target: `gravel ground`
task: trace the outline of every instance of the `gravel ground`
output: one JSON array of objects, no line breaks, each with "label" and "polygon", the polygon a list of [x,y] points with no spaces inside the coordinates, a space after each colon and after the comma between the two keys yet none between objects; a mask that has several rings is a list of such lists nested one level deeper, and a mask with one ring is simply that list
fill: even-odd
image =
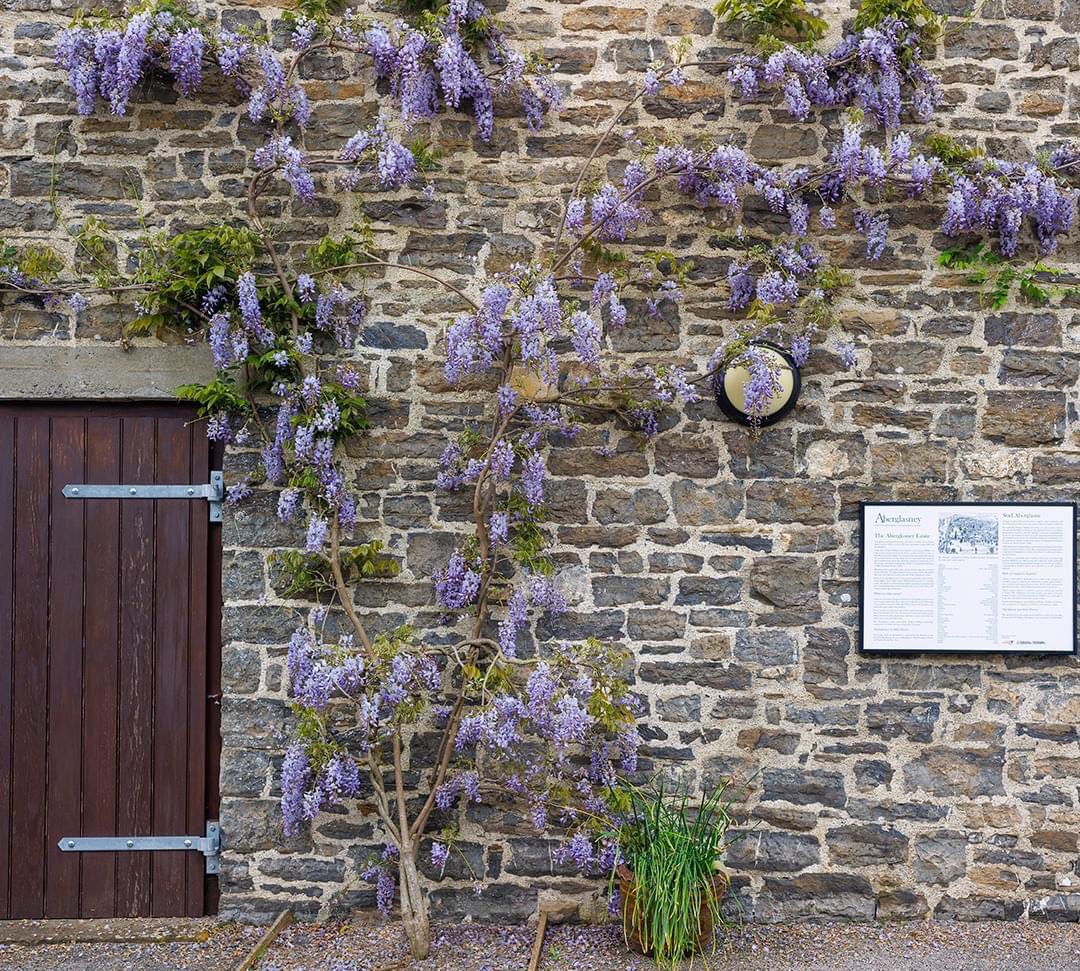
[{"label": "gravel ground", "polygon": [[[704,971],[890,971],[917,967],[920,971],[1080,971],[1080,924],[1004,923],[918,923],[883,926],[824,924],[750,927],[731,936],[706,966],[700,959],[693,964]],[[432,960],[423,964],[407,961],[405,944],[396,925],[358,919],[344,924],[296,925],[283,933],[268,955],[266,964],[281,971],[422,971],[525,971],[533,942],[532,928],[495,928],[462,924],[435,928]],[[542,971],[651,971],[654,963],[626,952],[618,928],[550,927],[543,950]]]},{"label": "gravel ground", "polygon": [[0,971],[125,971],[230,971],[237,965],[260,938],[264,929],[223,923],[208,919],[205,932],[199,935],[200,939],[154,943],[91,943],[28,945],[0,945]]},{"label": "gravel ground", "polygon": [[[692,967],[708,971],[898,971],[911,968],[920,971],[1080,971],[1080,925],[1032,923],[944,923],[877,926],[828,924],[750,927],[731,936],[706,966],[700,959]],[[464,924],[434,927],[432,959],[422,964],[409,961],[399,926],[363,916],[345,923],[293,926],[282,933],[260,966],[262,971],[525,971],[533,940],[531,928],[501,928]],[[0,971],[231,971],[261,933],[258,929],[216,924],[205,940],[154,944],[101,944],[0,946]],[[618,928],[550,927],[545,942],[541,971],[652,971],[653,962],[625,952]]]}]

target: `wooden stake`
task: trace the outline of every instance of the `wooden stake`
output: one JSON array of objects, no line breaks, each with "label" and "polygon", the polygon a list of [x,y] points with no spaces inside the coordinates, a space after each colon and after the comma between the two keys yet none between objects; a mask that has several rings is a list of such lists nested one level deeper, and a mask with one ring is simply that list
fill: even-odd
[{"label": "wooden stake", "polygon": [[284,928],[290,925],[295,919],[291,910],[284,910],[278,916],[243,960],[236,967],[235,971],[250,971],[255,968],[264,956],[272,943]]},{"label": "wooden stake", "polygon": [[539,912],[536,935],[530,961],[528,967],[528,971],[538,971],[540,965],[542,948],[546,929],[547,914],[544,910]]}]

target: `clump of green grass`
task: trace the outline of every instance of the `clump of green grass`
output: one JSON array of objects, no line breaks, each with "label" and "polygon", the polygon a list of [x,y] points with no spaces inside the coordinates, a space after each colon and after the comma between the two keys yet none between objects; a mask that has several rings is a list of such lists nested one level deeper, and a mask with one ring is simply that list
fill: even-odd
[{"label": "clump of green grass", "polygon": [[726,877],[717,868],[718,859],[730,841],[729,832],[732,825],[730,784],[726,782],[692,801],[687,793],[666,793],[662,784],[643,788],[625,785],[619,795],[625,806],[624,820],[615,833],[622,862],[630,872],[631,889],[623,907],[623,928],[628,944],[636,936],[644,952],[651,954],[660,968],[674,968],[686,956],[715,946],[714,930],[729,923],[721,908],[729,886]]}]

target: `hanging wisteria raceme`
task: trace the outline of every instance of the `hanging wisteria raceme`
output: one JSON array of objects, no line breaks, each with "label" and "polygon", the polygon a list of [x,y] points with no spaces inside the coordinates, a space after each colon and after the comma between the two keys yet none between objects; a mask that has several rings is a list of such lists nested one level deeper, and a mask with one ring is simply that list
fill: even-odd
[{"label": "hanging wisteria raceme", "polygon": [[[628,656],[591,638],[582,647],[561,643],[545,659],[491,691],[461,720],[454,746],[460,754],[479,745],[484,755],[484,769],[489,780],[529,802],[534,826],[543,832],[550,822],[572,830],[583,820],[606,816],[610,811],[604,801],[619,772],[630,773],[636,770],[639,735],[626,714],[637,710],[627,685],[618,673]],[[460,800],[477,801],[483,799],[470,768],[452,771],[436,794],[438,808],[447,810]]]},{"label": "hanging wisteria raceme", "polygon": [[974,233],[996,235],[1001,254],[1007,257],[1015,256],[1024,226],[1031,226],[1041,254],[1048,255],[1056,251],[1059,238],[1072,228],[1076,214],[1078,191],[1061,185],[1055,175],[1055,171],[1075,167],[1078,159],[1077,148],[1065,145],[1053,152],[1044,168],[1035,163],[1020,164],[998,159],[974,159],[952,178],[949,185],[942,230],[950,236]]},{"label": "hanging wisteria raceme", "polygon": [[458,109],[464,99],[472,104],[480,137],[491,140],[496,97],[516,96],[531,127],[539,127],[546,113],[561,106],[561,93],[542,57],[526,57],[508,45],[492,24],[484,3],[454,0],[420,28],[401,21],[391,26],[373,21],[351,9],[334,25],[301,16],[295,23],[290,40],[293,55],[283,57],[265,40],[223,29],[158,1],[135,8],[125,17],[82,15],[57,38],[56,62],[67,71],[79,114],[90,115],[101,97],[116,115],[126,114],[133,90],[154,69],[172,74],[179,93],[190,98],[203,83],[204,59],[211,60],[247,94],[250,120],[291,121],[302,129],[310,123],[311,109],[303,84],[296,82],[299,61],[319,50],[351,52],[372,65],[377,78],[387,78],[400,105],[400,117],[405,126],[434,117],[441,109]]},{"label": "hanging wisteria raceme", "polygon": [[896,17],[888,17],[879,24],[848,35],[829,51],[821,53],[790,45],[768,55],[740,55],[731,59],[726,78],[736,95],[743,100],[757,100],[763,91],[778,90],[789,116],[805,121],[814,110],[860,107],[884,129],[899,129],[907,95],[914,119],[927,122],[942,98],[939,82],[921,63],[922,33]]}]

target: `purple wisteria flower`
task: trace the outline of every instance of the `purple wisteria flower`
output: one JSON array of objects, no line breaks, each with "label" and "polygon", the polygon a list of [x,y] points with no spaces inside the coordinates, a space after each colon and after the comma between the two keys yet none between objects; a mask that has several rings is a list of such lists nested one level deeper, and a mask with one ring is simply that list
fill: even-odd
[{"label": "purple wisteria flower", "polygon": [[273,137],[253,154],[253,162],[256,167],[265,171],[280,167],[287,182],[304,202],[313,202],[315,198],[315,187],[305,154],[294,146],[290,137],[285,134]]},{"label": "purple wisteria flower", "polygon": [[304,50],[311,45],[319,31],[319,25],[317,21],[301,17],[295,22],[290,41],[291,46],[298,51]]},{"label": "purple wisteria flower", "polygon": [[772,270],[759,277],[756,286],[756,297],[765,304],[776,305],[796,302],[799,298],[799,285],[797,280],[778,271]]},{"label": "purple wisteria flower", "polygon": [[392,871],[386,868],[381,868],[378,873],[376,884],[376,907],[385,916],[389,916],[392,910],[396,887],[396,882]]},{"label": "purple wisteria flower", "polygon": [[775,366],[766,352],[760,347],[751,345],[739,361],[750,373],[744,389],[743,411],[754,420],[761,420],[773,399],[780,390],[779,378]]},{"label": "purple wisteria flower", "polygon": [[497,482],[506,482],[510,480],[515,458],[513,447],[508,439],[502,438],[493,446],[489,462],[489,467],[493,476]]},{"label": "purple wisteria flower", "polygon": [[306,535],[305,546],[308,553],[321,553],[325,547],[329,534],[329,524],[325,518],[314,515],[309,521]]},{"label": "purple wisteria flower", "polygon": [[580,310],[570,317],[571,338],[574,349],[583,363],[590,368],[598,369],[600,365],[600,343],[602,332],[599,323],[589,314]]},{"label": "purple wisteria flower", "polygon": [[479,591],[480,576],[460,551],[455,550],[451,555],[446,567],[435,575],[435,588],[437,603],[450,610],[461,610],[473,603]]},{"label": "purple wisteria flower", "polygon": [[727,279],[730,290],[728,305],[729,309],[736,311],[746,309],[754,295],[754,280],[747,265],[738,261],[733,261],[730,265],[727,272]]},{"label": "purple wisteria flower", "polygon": [[858,208],[853,215],[854,223],[856,230],[865,236],[867,256],[869,260],[875,261],[881,257],[886,246],[889,226],[889,213],[872,213]]},{"label": "purple wisteria flower", "polygon": [[797,334],[791,337],[789,350],[792,358],[797,367],[801,367],[805,365],[809,359],[810,349],[810,337],[805,334]]},{"label": "purple wisteria flower", "polygon": [[449,859],[449,848],[440,842],[433,842],[431,848],[431,862],[433,867],[442,875]]},{"label": "purple wisteria flower", "polygon": [[304,747],[295,742],[287,749],[281,770],[281,807],[283,816],[285,835],[291,837],[298,834],[305,820],[303,808],[305,794],[311,779],[311,769]]},{"label": "purple wisteria flower", "polygon": [[489,538],[492,544],[504,544],[508,541],[509,535],[509,514],[505,512],[493,512],[490,517],[488,526]]},{"label": "purple wisteria flower", "polygon": [[303,491],[295,488],[287,488],[280,492],[277,505],[277,515],[282,522],[290,523],[294,520],[303,500]]},{"label": "purple wisteria flower", "polygon": [[853,341],[839,342],[836,347],[836,351],[840,357],[843,364],[849,370],[857,366],[858,361],[857,356],[857,351]]},{"label": "purple wisteria flower", "polygon": [[390,132],[386,118],[381,116],[370,128],[360,130],[348,140],[339,154],[341,161],[352,162],[355,166],[343,180],[346,188],[355,188],[367,174],[374,172],[383,188],[399,188],[408,184],[416,174],[416,159],[411,150]]},{"label": "purple wisteria flower", "polygon": [[497,391],[497,406],[499,414],[504,418],[512,414],[517,404],[517,394],[512,388],[506,385],[501,385]]},{"label": "purple wisteria flower", "polygon": [[546,476],[546,466],[540,453],[532,452],[526,457],[521,479],[522,487],[526,501],[529,505],[535,507],[541,505],[544,500],[544,484]]},{"label": "purple wisteria flower", "polygon": [[754,99],[764,87],[780,89],[787,112],[798,120],[806,120],[814,109],[834,109],[852,106],[861,107],[885,129],[895,129],[899,127],[904,91],[910,91],[915,113],[926,121],[942,98],[937,80],[918,62],[920,39],[917,32],[896,18],[888,16],[879,24],[855,34],[848,34],[831,50],[825,53],[809,52],[794,46],[787,46],[764,57],[753,55],[739,55],[734,58],[726,76],[735,94],[742,99]]}]

